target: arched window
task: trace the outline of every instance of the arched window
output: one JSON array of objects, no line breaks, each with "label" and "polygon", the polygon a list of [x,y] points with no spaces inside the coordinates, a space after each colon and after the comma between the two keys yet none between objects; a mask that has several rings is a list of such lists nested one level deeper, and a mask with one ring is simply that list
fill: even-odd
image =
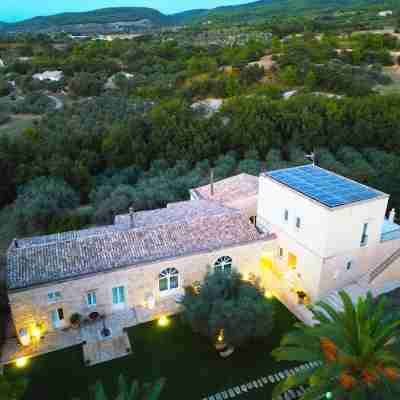
[{"label": "arched window", "polygon": [[231,272],[232,268],[232,258],[228,256],[222,256],[216,260],[214,264],[214,268],[216,272],[223,272],[227,273]]},{"label": "arched window", "polygon": [[179,272],[174,268],[168,268],[164,270],[159,274],[159,288],[160,292],[165,292],[176,289],[179,287]]}]

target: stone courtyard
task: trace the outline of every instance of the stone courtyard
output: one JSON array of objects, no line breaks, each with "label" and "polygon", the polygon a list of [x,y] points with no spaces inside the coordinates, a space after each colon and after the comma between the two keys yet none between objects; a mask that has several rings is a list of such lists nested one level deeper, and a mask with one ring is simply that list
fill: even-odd
[{"label": "stone courtyard", "polygon": [[[83,324],[78,328],[69,328],[52,332],[45,333],[40,339],[33,339],[30,345],[26,346],[22,346],[16,338],[8,339],[3,347],[0,359],[0,364],[3,365],[13,362],[17,359],[23,357],[34,357],[51,352],[78,345],[82,345],[83,355],[85,365],[90,366],[128,355],[134,350],[134,343],[130,343],[126,330],[131,327],[165,316],[173,315],[179,312],[181,307],[177,302],[175,298],[170,298],[160,302],[152,309],[142,306],[127,309],[112,313],[97,321]],[[104,327],[108,329],[110,333],[108,337],[102,337],[101,332]]]}]

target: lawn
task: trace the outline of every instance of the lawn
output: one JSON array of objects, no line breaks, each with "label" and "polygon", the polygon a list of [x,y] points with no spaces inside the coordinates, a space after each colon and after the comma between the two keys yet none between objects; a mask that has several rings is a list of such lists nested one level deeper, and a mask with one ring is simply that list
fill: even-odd
[{"label": "lawn", "polygon": [[[71,400],[75,398],[82,400],[88,400],[88,387],[101,378],[109,394],[115,394],[115,385],[118,375],[122,373],[130,380],[136,378],[143,382],[154,380],[162,376],[168,379],[160,400],[175,399],[199,399],[249,381],[286,368],[289,364],[275,362],[270,355],[270,351],[277,346],[283,333],[289,330],[295,319],[281,303],[275,302],[276,308],[275,327],[268,340],[252,344],[235,352],[233,356],[226,360],[221,359],[207,340],[193,333],[188,326],[183,323],[180,317],[173,318],[169,327],[160,327],[154,322],[134,327],[128,331],[134,353],[127,357],[91,367],[84,367],[82,359],[82,351],[80,346],[48,354],[31,360],[25,370],[18,370],[13,366],[7,367],[4,374],[13,376],[20,375],[27,376],[30,383],[23,400],[35,400],[44,398],[62,400]],[[243,399],[269,399],[272,384],[239,397]]]}]

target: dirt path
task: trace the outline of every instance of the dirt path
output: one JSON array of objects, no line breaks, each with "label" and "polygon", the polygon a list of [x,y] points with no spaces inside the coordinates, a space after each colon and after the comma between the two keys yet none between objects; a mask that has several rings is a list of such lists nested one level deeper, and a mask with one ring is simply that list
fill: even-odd
[{"label": "dirt path", "polygon": [[247,64],[250,65],[257,65],[264,68],[266,72],[273,68],[276,64],[276,63],[273,59],[273,55],[269,54],[264,56],[258,61]]}]

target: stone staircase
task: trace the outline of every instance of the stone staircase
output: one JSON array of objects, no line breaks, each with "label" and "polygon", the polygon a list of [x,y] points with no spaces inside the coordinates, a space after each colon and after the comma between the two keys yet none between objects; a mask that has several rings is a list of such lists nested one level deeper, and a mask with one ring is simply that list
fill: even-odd
[{"label": "stone staircase", "polygon": [[368,280],[368,284],[370,284],[381,274],[392,264],[397,260],[400,258],[400,249],[398,249],[380,264],[375,268],[370,271],[368,275],[369,275]]},{"label": "stone staircase", "polygon": [[[362,297],[366,297],[369,290],[368,288],[361,286],[357,284],[353,284],[341,289],[349,295],[353,302],[357,302],[358,298]],[[323,301],[331,306],[338,311],[343,311],[343,306],[339,291],[335,291],[330,293],[327,297],[323,298]]]},{"label": "stone staircase", "polygon": [[[374,297],[378,296],[400,287],[400,282],[389,282],[386,284],[378,286],[372,286],[373,281],[391,266],[394,262],[400,258],[400,249],[398,249],[377,266],[369,270],[359,281],[348,286],[342,289],[344,291],[349,295],[354,303],[361,297],[365,298],[368,292],[371,292]],[[343,305],[338,291],[333,291],[322,300],[338,311],[343,311]]]}]

